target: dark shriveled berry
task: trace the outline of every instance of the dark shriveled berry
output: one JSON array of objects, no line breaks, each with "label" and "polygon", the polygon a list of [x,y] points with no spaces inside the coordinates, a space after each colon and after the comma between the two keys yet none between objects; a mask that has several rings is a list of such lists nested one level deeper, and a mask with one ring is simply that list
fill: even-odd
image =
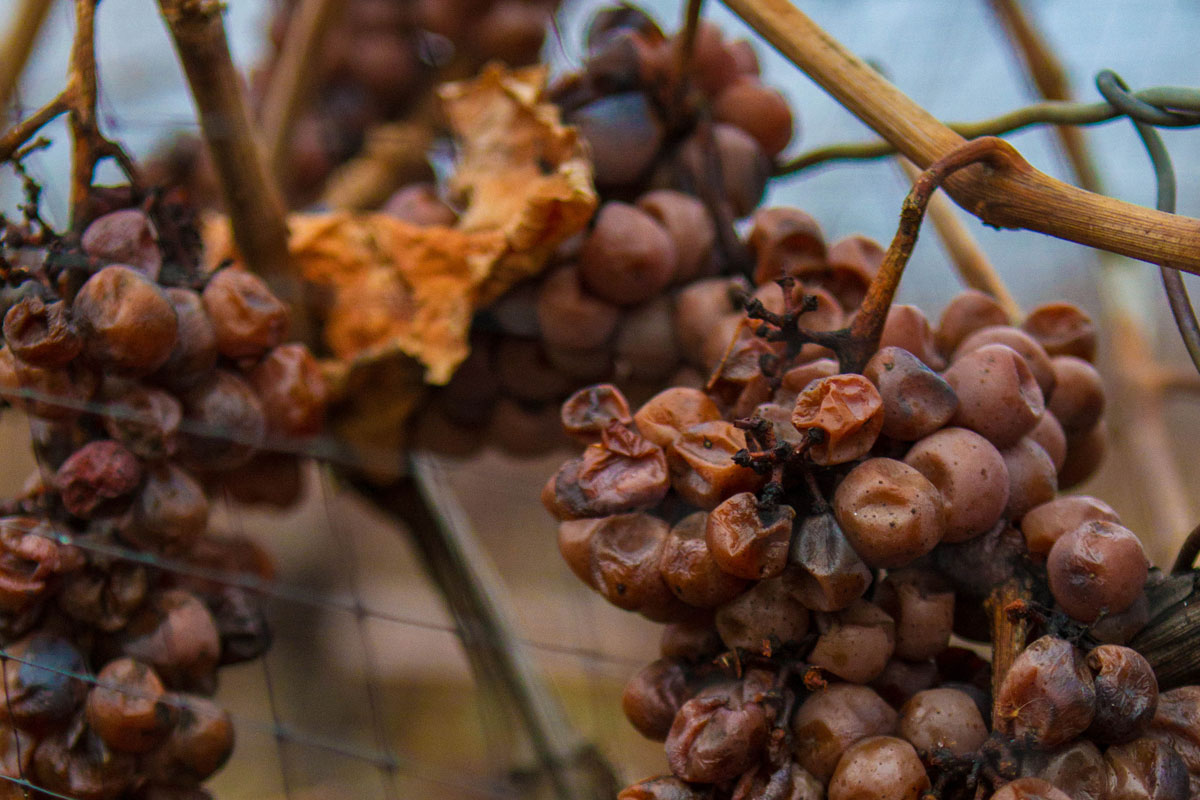
[{"label": "dark shriveled berry", "polygon": [[860,458],[871,449],[884,423],[883,401],[874,385],[860,374],[841,374],[813,382],[798,395],[792,418],[793,425],[801,432],[819,432],[820,436],[809,449],[809,455],[815,463],[822,465],[840,464]]},{"label": "dark shriveled berry", "polygon": [[1127,743],[1111,746],[1105,753],[1108,780],[1106,800],[1182,800],[1193,797],[1189,790],[1189,773],[1181,757],[1163,742],[1153,738],[1143,737]]},{"label": "dark shriveled berry", "polygon": [[1144,733],[1153,719],[1158,703],[1158,687],[1153,668],[1141,654],[1131,648],[1115,645],[1102,645],[1089,652],[1086,662],[1095,675],[1096,715],[1088,734],[1090,738],[1106,743],[1119,743],[1133,740]]},{"label": "dark shriveled berry", "polygon": [[138,753],[148,751],[165,738],[173,721],[173,708],[161,702],[166,692],[161,681],[150,667],[129,658],[123,658],[107,663],[97,676],[97,683],[88,696],[86,710],[88,722],[109,747],[124,752]]},{"label": "dark shriveled berry", "polygon": [[832,513],[807,515],[801,522],[790,549],[788,566],[782,576],[790,590],[806,606],[817,611],[836,611],[847,607],[864,594],[872,579],[872,574],[846,538]]},{"label": "dark shriveled berry", "polygon": [[736,779],[757,761],[767,741],[767,715],[762,705],[754,702],[743,702],[740,682],[711,687],[682,705],[666,739],[667,759],[673,773],[686,781],[711,783]]},{"label": "dark shriveled berry", "polygon": [[660,776],[643,780],[623,789],[617,797],[617,800],[707,800],[709,794],[706,790],[687,783],[673,776]]},{"label": "dark shriveled berry", "polygon": [[1040,778],[1030,777],[1025,777],[1007,784],[991,796],[990,800],[1074,800],[1072,798],[1047,781]]},{"label": "dark shriveled berry", "polygon": [[543,501],[551,512],[561,520],[618,513],[652,507],[663,499],[670,487],[666,457],[661,448],[621,425],[613,423],[602,433],[602,441],[588,446],[581,457],[566,462],[548,484],[543,493]]},{"label": "dark shriveled berry", "polygon": [[634,422],[628,402],[619,389],[611,384],[599,384],[579,390],[564,402],[561,408],[561,417],[563,428],[568,434],[586,444],[599,443],[603,431],[613,422],[628,426]]},{"label": "dark shriveled berry", "polygon": [[137,764],[133,755],[112,750],[94,731],[86,727],[70,726],[43,739],[34,753],[32,783],[61,797],[84,798],[91,800],[115,800],[120,797],[133,780]]},{"label": "dark shriveled berry", "polygon": [[114,503],[126,500],[142,480],[141,462],[121,444],[110,440],[97,440],[89,443],[69,457],[55,474],[54,487],[58,492],[66,509],[75,516],[87,518],[112,510]]},{"label": "dark shriveled berry", "polygon": [[317,360],[304,344],[289,343],[280,345],[270,350],[249,374],[249,380],[261,400],[269,429],[274,434],[289,437],[312,436],[321,430],[329,400],[330,390]]},{"label": "dark shriveled berry", "polygon": [[675,661],[660,659],[639,670],[626,684],[622,698],[622,707],[627,718],[637,731],[647,738],[656,741],[665,741],[680,707],[687,697],[687,677],[681,664]]},{"label": "dark shriveled berry", "polygon": [[1096,699],[1092,674],[1072,644],[1064,640],[1045,635],[1021,652],[1008,671],[996,699],[996,729],[1017,741],[1048,750],[1070,741],[1084,732],[1091,725],[1095,712]]},{"label": "dark shriveled berry", "polygon": [[177,723],[164,743],[144,756],[140,763],[142,770],[147,778],[165,783],[195,785],[205,780],[223,766],[231,754],[234,741],[234,728],[229,714],[212,701],[202,696],[169,693],[166,700],[176,711]]},{"label": "dark shriveled berry", "polygon": [[83,344],[63,302],[57,301],[47,304],[34,295],[24,298],[11,307],[3,317],[3,329],[4,339],[15,355],[28,365],[42,368],[63,366],[75,358],[82,350]]},{"label": "dark shriveled berry", "polygon": [[714,508],[724,499],[738,493],[756,491],[766,479],[751,469],[737,465],[733,459],[735,454],[746,447],[745,434],[731,423],[723,420],[694,425],[685,429],[666,449],[672,488],[691,504],[708,509]]},{"label": "dark shriveled berry", "polygon": [[[715,559],[706,539],[706,532],[709,516],[706,512],[699,511],[687,516],[672,527],[664,546],[659,567],[660,573],[677,598],[690,605],[701,608],[713,608],[723,605],[744,592],[751,585],[745,580],[722,570]],[[565,556],[570,548],[563,545],[564,539],[560,533],[560,544]],[[563,523],[561,528],[573,523]]]}]

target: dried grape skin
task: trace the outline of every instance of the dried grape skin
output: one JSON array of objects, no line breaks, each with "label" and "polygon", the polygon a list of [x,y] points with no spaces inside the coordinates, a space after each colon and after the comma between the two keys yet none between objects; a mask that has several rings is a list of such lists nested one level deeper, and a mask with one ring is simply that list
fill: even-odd
[{"label": "dried grape skin", "polygon": [[218,352],[231,359],[254,358],[283,343],[289,324],[288,308],[273,295],[265,282],[256,275],[243,269],[225,268],[213,275],[201,295],[205,310],[213,326]]},{"label": "dried grape skin", "polygon": [[1037,425],[1045,409],[1043,394],[1024,358],[1010,347],[1002,344],[986,344],[955,359],[943,376],[954,389],[959,400],[959,407],[950,424],[975,430],[1001,449],[1014,445]]},{"label": "dried grape skin", "polygon": [[1095,711],[1095,694],[1090,671],[1071,643],[1051,636],[1042,636],[1019,654],[1008,671],[1000,688],[995,713],[997,730],[1018,742],[1025,742],[1038,749],[1049,750],[1070,741],[1081,734],[1091,725]]},{"label": "dried grape skin", "polygon": [[615,431],[625,446],[615,439],[589,445],[581,457],[566,461],[543,493],[543,501],[551,512],[561,520],[627,512],[652,507],[663,499],[670,487],[666,458],[662,449],[627,429],[614,425],[610,430]]},{"label": "dried grape skin", "polygon": [[698,389],[675,386],[658,393],[640,407],[634,416],[634,421],[640,433],[655,444],[665,448],[677,439],[683,431],[692,426],[707,422],[714,422],[721,419],[720,410],[706,394]]},{"label": "dried grape skin", "polygon": [[1148,573],[1148,563],[1140,542],[1135,534],[1120,525],[1105,521],[1086,522],[1060,537],[1051,548],[1047,561],[1047,572],[1051,591],[1057,603],[1072,617],[1086,623],[1094,622],[1103,612],[1119,613],[1129,608],[1142,592]]},{"label": "dried grape skin", "polygon": [[883,347],[869,360],[862,374],[877,387],[883,403],[883,423],[881,429],[882,435],[903,441],[915,441],[933,433],[947,424],[957,409],[958,401],[954,391],[944,379],[911,353],[899,347]]},{"label": "dried grape skin", "polygon": [[663,596],[670,596],[670,591],[659,573],[658,566],[669,529],[664,521],[646,514],[622,514],[609,517],[592,532],[589,543],[589,583],[612,604],[622,609],[634,611],[664,605]]},{"label": "dried grape skin", "polygon": [[782,573],[787,561],[795,510],[789,505],[779,505],[769,508],[760,508],[754,493],[742,492],[727,498],[709,514],[705,534],[710,553],[722,571],[747,580],[759,580],[774,577]]},{"label": "dried grape skin", "polygon": [[824,466],[843,463],[862,457],[872,448],[883,424],[883,401],[874,385],[865,377],[855,374],[840,374],[813,382],[798,395],[792,419],[793,424],[800,432],[819,431],[822,436],[807,451],[814,463]]},{"label": "dried grape skin", "polygon": [[1112,800],[1141,800],[1146,797],[1155,800],[1182,800],[1192,797],[1189,791],[1190,778],[1184,760],[1164,742],[1155,738],[1143,737],[1126,743],[1110,746],[1104,756],[1108,781],[1106,796]]},{"label": "dried grape skin", "polygon": [[579,390],[563,403],[560,413],[564,431],[586,445],[599,442],[603,431],[614,421],[627,426],[634,422],[628,402],[619,389],[611,384],[599,384]]},{"label": "dried grape skin", "polygon": [[837,520],[851,545],[869,567],[890,568],[903,566],[931,551],[940,541],[944,531],[944,512],[941,494],[917,469],[895,459],[875,458],[861,463],[848,473],[835,492],[833,506]]},{"label": "dried grape skin", "polygon": [[667,458],[671,476],[671,485],[680,496],[697,507],[708,509],[714,508],[727,497],[743,491],[756,491],[766,480],[751,469],[735,465],[733,455],[746,447],[745,435],[730,422],[722,420],[702,423],[688,427],[667,447]]},{"label": "dried grape skin", "polygon": [[1102,753],[1094,743],[1086,739],[1079,739],[1050,753],[1027,752],[1022,759],[1021,769],[1024,776],[1041,778],[1065,793],[1074,800],[1107,800],[1107,771]]},{"label": "dried grape skin", "polygon": [[965,428],[949,427],[937,431],[916,442],[904,458],[904,463],[916,469],[937,488],[942,498],[945,517],[945,530],[942,541],[953,543],[965,541],[989,531],[1002,516],[1009,501],[1010,487],[1008,470],[1001,452],[984,437]]},{"label": "dried grape skin", "polygon": [[84,356],[98,366],[117,370],[123,373],[142,375],[152,372],[164,364],[170,356],[177,338],[178,320],[174,307],[160,288],[140,273],[121,265],[111,265],[92,275],[75,296],[71,312],[83,341]]},{"label": "dried grape skin", "polygon": [[689,515],[672,526],[662,553],[659,569],[665,581],[677,598],[690,605],[701,608],[714,608],[725,604],[744,592],[750,585],[747,581],[721,570],[711,552],[706,540],[706,531],[709,515],[701,511]]},{"label": "dried grape skin", "polygon": [[684,703],[676,717],[666,740],[667,761],[673,773],[686,781],[710,783],[735,779],[755,763],[767,741],[767,716],[762,706],[753,702],[743,702],[740,684],[721,684],[710,688]]},{"label": "dried grape skin", "polygon": [[1086,660],[1095,677],[1096,715],[1087,735],[1094,740],[1108,744],[1128,742],[1144,734],[1154,718],[1159,696],[1156,676],[1150,663],[1136,650],[1118,645],[1100,645],[1089,652]]}]

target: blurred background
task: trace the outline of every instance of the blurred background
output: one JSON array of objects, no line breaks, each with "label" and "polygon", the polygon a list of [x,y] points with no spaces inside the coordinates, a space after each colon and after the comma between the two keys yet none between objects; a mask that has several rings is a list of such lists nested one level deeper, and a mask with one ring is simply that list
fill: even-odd
[{"label": "blurred background", "polygon": [[[218,798],[385,797],[377,765],[385,748],[395,759],[401,797],[505,797],[495,782],[505,766],[512,724],[482,703],[448,614],[401,531],[334,486],[317,464],[306,470],[305,503],[286,514],[226,505],[215,526],[253,535],[276,559],[280,581],[313,602],[276,599],[268,607],[278,638],[266,661],[224,670],[219,699],[235,713],[239,743],[232,762],[210,785]],[[660,627],[609,606],[572,577],[556,552],[553,523],[536,499],[541,485],[564,455],[521,461],[488,450],[468,460],[444,459],[445,472],[508,588],[524,637],[584,736],[595,742],[629,780],[665,769],[661,745],[641,740],[620,715],[620,692],[626,678],[656,655]],[[986,3],[915,0],[803,0],[799,6],[852,51],[878,64],[899,87],[941,120],[986,118],[1032,102],[1034,93]],[[1182,0],[1145,5],[1114,0],[1039,0],[1026,6],[1068,69],[1077,98],[1099,99],[1091,82],[1097,70],[1112,68],[1134,88],[1193,83],[1200,5]],[[174,54],[152,0],[103,0],[97,16],[101,125],[141,158],[179,132],[196,132],[192,105]],[[767,203],[801,206],[819,220],[829,240],[859,232],[887,243],[907,184],[894,161],[827,165],[771,184]],[[1024,307],[1069,298],[1100,319],[1103,313],[1096,252],[1032,233],[994,230],[961,215]],[[787,94],[799,122],[788,154],[830,143],[867,139],[870,133],[719,5],[709,1],[704,14],[732,36],[754,40],[766,82]],[[1123,449],[1136,433],[1140,398],[1123,395],[1120,415],[1110,415],[1115,441],[1103,470],[1082,489],[1108,501],[1161,559],[1187,530],[1156,530],[1154,498]],[[1129,122],[1117,121],[1087,130],[1110,194],[1135,203],[1154,203],[1153,173]],[[16,94],[18,114],[37,108],[62,89],[73,25],[71,3],[57,2]],[[1122,268],[1121,301],[1135,310],[1157,357],[1169,367],[1187,367],[1154,267],[1137,264]],[[922,306],[933,320],[960,286],[935,236],[924,234],[901,287],[900,300]],[[225,17],[235,61],[249,74],[269,58],[275,3],[265,0],[230,0]],[[565,0],[541,52],[557,73],[579,66],[586,24],[602,0]],[[1188,515],[1200,512],[1194,500],[1200,481],[1187,458],[1200,443],[1195,397],[1171,398],[1165,408]],[[27,160],[30,171],[44,186],[49,221],[65,221],[67,161],[65,125],[46,128],[55,144]],[[1178,212],[1200,217],[1200,131],[1163,131],[1178,173]],[[12,412],[3,417],[2,492],[15,492],[33,467],[24,420]],[[1066,181],[1071,177],[1051,131],[1039,128],[1009,137],[1034,166]],[[677,0],[639,2],[670,32],[677,27],[683,10]],[[11,209],[20,198],[18,184],[7,170],[0,175],[0,208]],[[11,17],[17,0],[0,0],[0,27]],[[1099,360],[1101,371],[1114,369],[1108,345]],[[279,724],[296,734],[277,741]],[[384,742],[377,735],[374,719],[383,720]]]}]

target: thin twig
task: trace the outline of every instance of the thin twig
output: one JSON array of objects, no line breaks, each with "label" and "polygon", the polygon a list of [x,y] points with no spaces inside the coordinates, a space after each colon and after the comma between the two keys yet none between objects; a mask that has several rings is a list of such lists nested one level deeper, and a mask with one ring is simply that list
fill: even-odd
[{"label": "thin twig", "polygon": [[351,481],[360,494],[378,508],[399,519],[409,530],[426,566],[456,620],[480,685],[493,687],[521,721],[535,751],[540,768],[549,779],[559,800],[606,800],[616,794],[616,781],[609,765],[574,730],[517,633],[516,618],[508,606],[502,584],[455,499],[444,484],[435,461],[428,454],[410,454],[411,477],[384,488],[351,476]]},{"label": "thin twig", "polygon": [[[1010,111],[998,116],[976,121],[943,123],[950,129],[967,139],[1011,133],[1036,125],[1053,124],[1060,126],[1084,126],[1106,123],[1119,119],[1123,114],[1106,102],[1088,103],[1057,101],[1045,101]],[[887,141],[880,141],[835,144],[807,151],[777,166],[775,176],[789,175],[834,160],[860,160],[880,158],[895,154],[898,150]],[[1157,108],[1185,109],[1191,111],[1200,110],[1200,91],[1187,87],[1153,87],[1134,92],[1133,96]]]},{"label": "thin twig", "polygon": [[[1032,230],[1153,263],[1173,263],[1189,271],[1200,272],[1200,220],[1155,211],[1081,190],[1045,175],[1019,157],[1006,159],[1003,169],[973,168],[951,178],[945,187],[958,204],[991,226]],[[961,146],[965,140],[936,119],[828,35],[786,0],[723,0],[727,6],[848,109],[892,143],[919,166],[925,167]]]},{"label": "thin twig", "polygon": [[[982,248],[970,233],[959,217],[959,213],[942,193],[935,193],[929,200],[927,212],[950,259],[963,282],[967,286],[984,292],[995,298],[1013,323],[1018,322],[1022,316],[1020,307]],[[896,159],[910,181],[914,181],[920,176],[920,169],[903,157]]]},{"label": "thin twig", "polygon": [[68,110],[68,93],[63,92],[44,106],[25,119],[15,125],[0,137],[0,162],[8,161],[23,145],[35,136],[40,129],[64,113]]},{"label": "thin twig", "polygon": [[273,66],[260,117],[263,132],[267,162],[275,178],[282,184],[286,179],[288,146],[296,118],[310,97],[320,74],[315,64],[326,34],[345,4],[336,0],[301,0],[292,13],[278,58]]},{"label": "thin twig", "polygon": [[248,267],[263,276],[276,294],[292,308],[292,334],[301,340],[313,341],[302,284],[289,267],[288,238],[284,203],[258,146],[237,70],[232,63],[222,19],[223,4],[217,0],[159,0],[160,10],[170,32],[197,107],[201,128],[219,178],[235,242]]},{"label": "thin twig", "polygon": [[861,371],[867,360],[877,349],[887,315],[904,270],[914,248],[927,205],[934,191],[958,171],[983,162],[1000,170],[1005,162],[1014,157],[1015,151],[1004,140],[988,137],[966,143],[932,165],[918,176],[904,202],[897,231],[849,329],[849,348],[841,355],[843,371]]},{"label": "thin twig", "polygon": [[54,0],[19,0],[9,28],[0,48],[0,119],[4,118],[19,81],[50,10],[54,4]]},{"label": "thin twig", "polygon": [[676,58],[677,74],[687,82],[686,78],[690,75],[691,65],[694,53],[696,36],[704,0],[687,0],[684,16],[684,23],[679,36],[679,46],[676,52]]}]

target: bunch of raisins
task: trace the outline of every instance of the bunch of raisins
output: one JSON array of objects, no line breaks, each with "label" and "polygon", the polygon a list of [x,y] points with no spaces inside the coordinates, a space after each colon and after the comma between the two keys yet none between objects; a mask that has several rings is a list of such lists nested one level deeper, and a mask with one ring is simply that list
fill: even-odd
[{"label": "bunch of raisins", "polygon": [[[208,798],[201,785],[230,756],[234,734],[231,716],[211,700],[220,667],[259,658],[270,644],[270,630],[256,595],[238,585],[194,578],[214,572],[256,580],[271,578],[270,560],[249,541],[209,533],[210,493],[224,489],[247,500],[291,503],[301,483],[296,456],[266,452],[316,433],[322,425],[328,390],[315,359],[304,345],[287,343],[288,311],[257,276],[229,267],[204,275],[193,258],[181,264],[153,215],[135,206],[103,213],[78,237],[47,238],[10,225],[0,248],[4,270],[0,398],[29,415],[39,467],[20,497],[5,502],[0,522],[0,624],[5,666],[0,738],[6,748],[0,771],[62,796],[97,798]],[[165,226],[175,232],[177,215],[165,214]]]},{"label": "bunch of raisins", "polygon": [[[1153,666],[1129,644],[1150,618],[1146,590],[1160,583],[1137,538],[1105,503],[1089,496],[1057,494],[1087,479],[1104,456],[1104,388],[1093,365],[1097,333],[1086,314],[1068,302],[1041,305],[1016,326],[993,299],[972,290],[955,297],[934,326],[915,306],[893,305],[876,350],[860,373],[842,371],[838,351],[883,254],[869,241],[854,238],[827,248],[810,217],[788,208],[758,211],[748,241],[758,285],[733,309],[717,291],[697,304],[697,367],[709,370],[706,383],[670,387],[636,406],[611,382],[574,393],[561,407],[562,429],[586,448],[563,465],[543,489],[542,502],[559,521],[558,547],[570,570],[612,604],[665,624],[660,658],[630,679],[622,702],[629,721],[646,737],[664,742],[670,773],[626,788],[623,800],[726,798],[913,800],[917,798],[1187,798],[1200,791],[1200,688],[1183,686],[1161,694]],[[992,697],[991,665],[963,645],[992,640],[985,602],[995,588],[1016,581],[1031,587],[1027,598],[1005,612],[1024,619],[1033,632]]]}]

